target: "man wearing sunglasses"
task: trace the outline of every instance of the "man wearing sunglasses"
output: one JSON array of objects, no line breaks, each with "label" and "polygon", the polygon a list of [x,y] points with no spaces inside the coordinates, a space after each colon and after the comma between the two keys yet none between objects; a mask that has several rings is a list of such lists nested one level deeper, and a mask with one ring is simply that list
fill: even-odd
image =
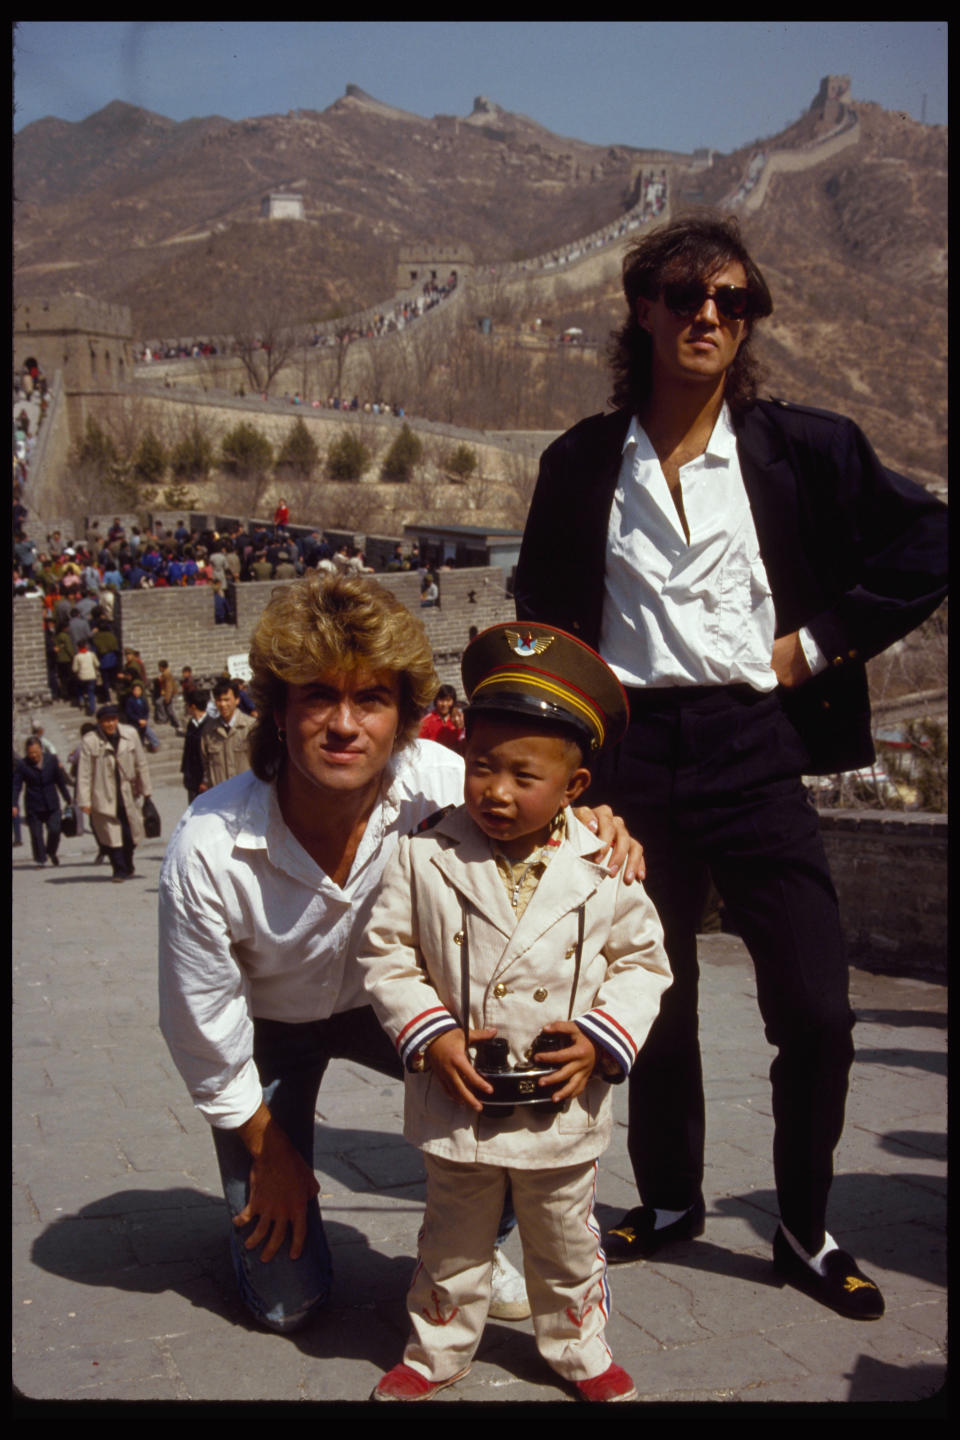
[{"label": "man wearing sunglasses", "polygon": [[[880,1290],[826,1231],[827,1204],[853,1054],[847,968],[837,903],[818,828],[800,776],[856,768],[873,759],[865,662],[923,622],[945,594],[945,508],[922,488],[884,468],[853,422],[826,412],[758,398],[751,343],[757,323],[772,312],[771,295],[734,222],[708,216],[679,220],[644,237],[624,258],[628,315],[612,350],[616,412],[585,419],[545,451],[515,578],[517,615],[567,629],[597,649],[627,687],[632,717],[627,737],[597,771],[590,795],[596,803],[611,796],[645,851],[647,888],[661,915],[674,982],[630,1078],[629,1148],[641,1202],[604,1239],[612,1263],[642,1258],[703,1233],[704,1098],[698,1039],[696,931],[710,874],[755,963],[759,1006],[773,1047],[774,1169],[780,1213],[772,1254],[779,1276],[851,1319],[877,1319],[884,1311]],[[575,577],[556,557],[574,553],[580,558]]]}]

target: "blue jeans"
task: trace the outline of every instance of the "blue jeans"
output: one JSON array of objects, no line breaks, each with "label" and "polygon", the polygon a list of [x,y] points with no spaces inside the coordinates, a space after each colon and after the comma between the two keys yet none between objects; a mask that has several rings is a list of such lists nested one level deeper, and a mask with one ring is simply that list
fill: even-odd
[{"label": "blue jeans", "polygon": [[[254,1018],[254,1054],[268,1110],[312,1170],[315,1114],[320,1083],[331,1058],[350,1059],[399,1081],[403,1072],[395,1048],[383,1032],[371,1007],[362,1007],[303,1025]],[[258,1224],[256,1216],[245,1229],[230,1228],[231,1251],[241,1298],[263,1327],[282,1333],[297,1330],[309,1323],[328,1298],[332,1279],[332,1264],[317,1198],[308,1205],[306,1242],[298,1260],[289,1259],[289,1234],[271,1261],[264,1263],[259,1257],[264,1244],[249,1252],[243,1244]],[[225,1196],[232,1217],[240,1213],[248,1203],[250,1155],[236,1131],[214,1128],[213,1135]],[[509,1187],[496,1243],[501,1244],[516,1223]]]},{"label": "blue jeans", "polygon": [[[399,1057],[368,1006],[322,1020],[300,1024],[254,1019],[254,1053],[268,1110],[312,1170],[316,1103],[321,1081],[331,1058],[349,1058],[399,1080],[402,1074]],[[256,1218],[242,1231],[231,1227],[231,1250],[241,1298],[263,1326],[285,1333],[303,1327],[327,1299],[332,1279],[332,1265],[317,1198],[308,1206],[306,1243],[298,1260],[290,1260],[288,1236],[272,1260],[264,1264],[259,1257],[263,1245],[249,1252],[243,1244],[256,1227]],[[232,1217],[247,1206],[250,1155],[236,1131],[214,1128],[213,1135],[225,1196]]]}]

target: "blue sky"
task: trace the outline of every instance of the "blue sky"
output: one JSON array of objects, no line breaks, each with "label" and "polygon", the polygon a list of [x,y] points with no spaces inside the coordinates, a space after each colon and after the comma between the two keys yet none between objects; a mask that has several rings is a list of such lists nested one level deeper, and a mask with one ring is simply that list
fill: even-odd
[{"label": "blue sky", "polygon": [[825,73],[850,73],[854,97],[901,111],[939,125],[947,122],[947,22],[477,22],[19,21],[14,32],[14,129],[48,115],[78,122],[117,98],[177,120],[217,114],[232,118],[328,107],[352,81],[380,99],[421,115],[468,114],[478,93],[525,114],[558,133],[601,144],[616,143],[687,150],[709,143],[726,152],[785,127],[809,105]]}]

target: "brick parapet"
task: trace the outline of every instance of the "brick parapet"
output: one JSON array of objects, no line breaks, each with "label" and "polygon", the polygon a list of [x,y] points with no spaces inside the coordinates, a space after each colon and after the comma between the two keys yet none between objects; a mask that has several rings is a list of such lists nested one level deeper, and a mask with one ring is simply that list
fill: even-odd
[{"label": "brick parapet", "polygon": [[[224,670],[228,657],[248,651],[250,638],[278,582],[249,582],[236,586],[237,625],[215,625],[213,591],[210,585],[120,592],[115,617],[121,645],[138,650],[149,674],[155,674],[158,659],[167,659],[176,673],[187,663],[200,675],[215,675]],[[420,577],[416,571],[377,574],[374,578],[395,594],[408,609],[421,617],[430,638],[441,682],[460,687],[459,662],[473,624],[480,630],[494,623],[513,619],[513,601],[506,595],[503,572],[495,566],[438,573],[439,606],[420,608]],[[14,696],[50,698],[40,601],[17,598],[14,607]]]},{"label": "brick parapet", "polygon": [[[838,894],[851,958],[862,966],[904,974],[946,974],[947,815],[868,811],[823,811],[820,818],[824,842]],[[276,587],[276,582],[248,582],[236,587],[238,626],[214,625],[212,588],[202,587],[122,593],[118,608],[122,644],[139,650],[149,674],[155,674],[158,659],[168,659],[175,672],[188,663],[198,675],[211,677],[224,671],[229,656],[247,653],[251,634]],[[422,619],[431,643],[439,680],[462,692],[459,663],[473,624],[478,630],[514,619],[514,610],[499,567],[438,572],[439,606],[419,608],[419,576],[415,571],[379,575],[375,578]],[[50,699],[40,601],[18,598],[13,605],[14,698],[22,708]]]},{"label": "brick parapet", "polygon": [[948,816],[943,814],[878,811],[822,811],[820,817],[824,843],[841,906],[843,925],[852,961],[870,968],[905,973],[946,975],[947,960],[947,886]]}]

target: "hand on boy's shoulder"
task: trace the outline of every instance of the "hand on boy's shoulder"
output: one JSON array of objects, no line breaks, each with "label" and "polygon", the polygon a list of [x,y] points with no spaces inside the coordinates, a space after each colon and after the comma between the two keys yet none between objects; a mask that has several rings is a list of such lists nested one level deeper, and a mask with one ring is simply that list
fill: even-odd
[{"label": "hand on boy's shoulder", "polygon": [[602,805],[591,809],[585,806],[576,807],[573,812],[579,821],[597,835],[599,843],[595,858],[599,863],[608,850],[606,869],[611,876],[616,875],[623,865],[623,882],[629,886],[635,879],[642,881],[645,877],[646,872],[642,845],[630,835],[622,818],[614,814],[609,806]]}]

